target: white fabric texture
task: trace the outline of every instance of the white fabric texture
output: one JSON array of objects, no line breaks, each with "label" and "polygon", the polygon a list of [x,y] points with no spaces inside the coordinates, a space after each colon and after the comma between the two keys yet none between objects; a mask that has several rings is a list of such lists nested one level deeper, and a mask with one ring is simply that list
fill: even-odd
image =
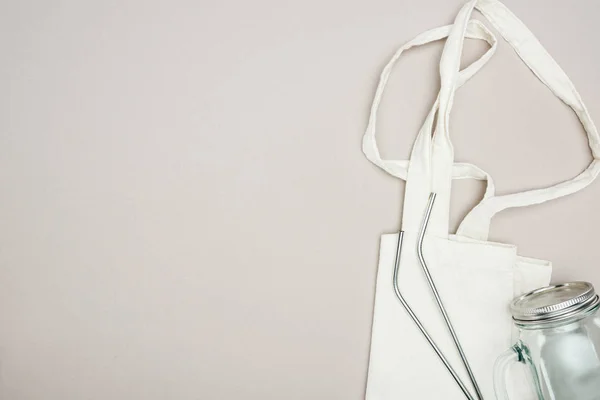
[{"label": "white fabric texture", "polygon": [[[550,262],[517,256],[516,246],[487,241],[492,216],[503,209],[537,204],[577,192],[591,183],[600,172],[600,139],[597,130],[571,81],[522,22],[497,0],[471,0],[463,6],[453,24],[428,31],[418,36],[400,48],[383,70],[374,99],[369,121],[363,140],[363,151],[369,160],[393,176],[407,181],[401,229],[405,232],[399,270],[399,287],[421,321],[470,389],[469,380],[425,278],[417,257],[418,236],[429,195],[434,191],[437,195],[423,247],[429,268],[485,398],[493,399],[492,371],[495,358],[512,344],[513,328],[507,305],[515,295],[549,284],[551,273]],[[496,37],[480,22],[470,18],[475,7],[485,16],[533,72],[554,94],[575,111],[586,131],[594,159],[585,171],[572,179],[550,187],[506,195],[496,195],[492,179],[486,172],[471,164],[455,162],[449,131],[449,117],[455,91],[483,67],[496,51]],[[367,400],[427,399],[463,399],[464,395],[401,305],[394,293],[392,278],[397,246],[397,234],[382,235],[381,241],[366,396]],[[375,138],[377,112],[388,77],[403,51],[447,37],[440,63],[441,89],[415,141],[410,159],[406,161],[385,160],[380,157]],[[453,179],[476,179],[488,181],[483,199],[463,220],[456,234],[448,234],[451,183]],[[481,58],[463,70],[458,70],[465,37],[485,41],[491,46]],[[520,393],[530,393],[526,387],[514,388]]]}]

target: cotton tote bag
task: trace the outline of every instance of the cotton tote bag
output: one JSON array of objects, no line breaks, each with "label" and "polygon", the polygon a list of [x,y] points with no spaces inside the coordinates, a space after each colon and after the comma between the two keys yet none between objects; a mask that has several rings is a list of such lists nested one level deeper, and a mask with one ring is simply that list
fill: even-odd
[{"label": "cotton tote bag", "polygon": [[[463,5],[453,25],[437,28],[423,33],[400,48],[383,70],[373,103],[368,125],[363,140],[363,151],[370,161],[395,177],[406,180],[405,196],[402,220],[403,244],[399,267],[398,284],[404,296],[464,382],[469,380],[419,263],[417,249],[420,230],[431,193],[437,194],[423,243],[423,252],[440,295],[485,399],[493,399],[492,371],[495,358],[510,345],[513,331],[508,306],[513,296],[549,284],[551,273],[550,262],[518,256],[516,246],[488,241],[489,226],[494,215],[507,208],[529,206],[575,193],[590,184],[598,176],[600,149],[598,132],[571,81],[522,22],[497,0],[473,0]],[[449,131],[449,118],[455,92],[488,62],[497,47],[496,38],[485,26],[470,17],[475,7],[485,16],[531,70],[554,94],[575,111],[586,131],[594,159],[584,172],[572,179],[550,187],[505,195],[496,195],[493,181],[487,173],[474,165],[455,162]],[[395,294],[392,280],[398,241],[398,234],[388,234],[381,237],[366,400],[431,399],[465,399],[463,393],[400,304]],[[404,50],[447,37],[440,62],[440,92],[415,141],[409,160],[385,160],[380,157],[375,138],[377,112],[390,71]],[[468,213],[454,235],[448,232],[451,184],[453,179],[476,179],[488,181],[482,201]],[[462,71],[459,67],[465,37],[485,41],[491,46],[481,58]],[[528,388],[514,388],[525,394]]]}]

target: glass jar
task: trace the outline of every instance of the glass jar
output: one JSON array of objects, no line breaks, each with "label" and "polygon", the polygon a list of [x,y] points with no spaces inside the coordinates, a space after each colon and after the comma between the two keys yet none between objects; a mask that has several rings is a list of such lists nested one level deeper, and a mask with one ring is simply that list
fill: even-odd
[{"label": "glass jar", "polygon": [[586,282],[573,282],[538,289],[519,297],[512,302],[511,307],[514,322],[519,331],[519,338],[516,344],[499,357],[494,368],[494,386],[497,398],[501,400],[509,399],[506,387],[506,374],[509,366],[515,362],[520,362],[526,367],[533,390],[540,400],[600,400],[600,327],[599,298],[591,284]]}]

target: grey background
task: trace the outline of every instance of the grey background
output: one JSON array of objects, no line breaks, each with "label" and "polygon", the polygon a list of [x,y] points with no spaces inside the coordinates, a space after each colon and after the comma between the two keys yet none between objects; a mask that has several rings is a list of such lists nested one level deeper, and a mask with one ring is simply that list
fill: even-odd
[{"label": "grey background", "polygon": [[[0,2],[0,392],[1,400],[138,399],[360,399],[364,396],[379,235],[399,229],[403,184],[369,164],[360,152],[361,137],[380,70],[397,47],[421,31],[451,22],[463,1],[353,1],[329,0],[129,1],[22,0]],[[457,159],[475,163],[494,176],[500,194],[547,185],[574,176],[591,161],[584,134],[574,115],[547,91],[503,42],[491,62],[459,92],[451,121]],[[600,182],[579,194],[544,205],[504,212],[494,220],[491,239],[517,244],[522,255],[553,260],[556,280],[586,279],[599,285],[598,242]],[[594,118],[600,120],[598,2],[591,1],[506,0],[507,5],[526,22],[574,81]],[[438,88],[437,65],[442,43],[409,52],[394,73],[382,108],[379,139],[385,157],[405,158]],[[482,194],[482,184],[456,183],[452,229]],[[485,47],[469,43],[465,60],[474,59]]]}]

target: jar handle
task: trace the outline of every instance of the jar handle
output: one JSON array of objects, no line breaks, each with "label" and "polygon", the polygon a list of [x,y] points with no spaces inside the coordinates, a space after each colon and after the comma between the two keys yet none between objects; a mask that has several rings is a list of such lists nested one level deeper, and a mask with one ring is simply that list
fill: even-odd
[{"label": "jar handle", "polygon": [[506,375],[508,371],[508,367],[513,363],[524,362],[522,355],[522,351],[519,344],[515,344],[509,349],[502,353],[497,359],[494,366],[494,374],[493,381],[495,394],[497,400],[510,400],[508,394],[506,382]]}]

